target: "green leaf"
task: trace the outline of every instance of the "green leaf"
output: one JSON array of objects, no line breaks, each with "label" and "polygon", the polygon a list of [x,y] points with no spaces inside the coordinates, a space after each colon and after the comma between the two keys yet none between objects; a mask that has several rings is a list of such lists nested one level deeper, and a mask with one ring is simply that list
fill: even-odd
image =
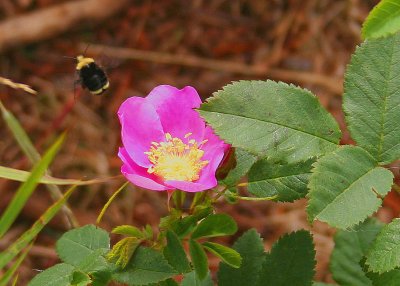
[{"label": "green leaf", "polygon": [[351,136],[356,141],[358,146],[362,147],[366,150],[381,164],[388,164],[400,158],[400,130],[398,127],[400,120],[400,91],[398,87],[400,84],[400,77],[396,76],[400,73],[400,33],[392,36],[382,39],[375,39],[369,40],[360,46],[352,57],[351,62],[347,69],[345,77],[345,91],[343,99],[343,107]]},{"label": "green leaf", "polygon": [[190,272],[191,270],[189,262],[187,258],[186,253],[178,236],[172,231],[169,230],[166,232],[167,244],[164,249],[163,253],[169,264],[175,268],[179,273],[183,273]]},{"label": "green leaf", "polygon": [[149,240],[153,239],[154,234],[153,231],[152,227],[148,224],[144,227],[143,234],[145,239]]},{"label": "green leaf", "polygon": [[235,168],[230,171],[226,178],[222,180],[222,184],[224,184],[229,187],[234,186],[239,182],[239,180],[247,174],[251,167],[256,161],[257,157],[246,151],[242,149],[238,148],[235,149],[236,164]]},{"label": "green leaf", "polygon": [[395,269],[381,274],[373,273],[371,272],[367,273],[368,278],[372,280],[373,284],[373,286],[397,286],[399,285],[400,277],[400,271],[399,269]]},{"label": "green leaf", "polygon": [[2,215],[0,219],[0,238],[5,234],[16,218],[20,212],[35,189],[40,179],[44,174],[47,168],[52,161],[55,156],[62,145],[65,138],[65,134],[60,136],[52,146],[48,150],[45,154],[42,160],[34,166],[30,175],[26,182],[21,185],[16,192],[12,200],[8,205],[6,209]]},{"label": "green leaf", "polygon": [[400,219],[394,219],[392,222],[384,226],[379,234],[377,235],[376,239],[372,245],[369,252],[367,256],[366,264],[369,265],[369,270],[375,272],[381,273],[386,272],[400,266]]},{"label": "green leaf", "polygon": [[93,225],[87,225],[82,227],[71,230],[62,235],[60,239],[56,242],[56,250],[61,260],[72,265],[77,266],[96,250],[104,248],[105,249],[109,249],[110,245],[110,241],[108,233],[104,230]]},{"label": "green leaf", "polygon": [[47,269],[39,274],[35,276],[33,280],[31,280],[28,286],[70,286],[72,281],[75,268],[71,265],[65,263],[61,263]]},{"label": "green leaf", "polygon": [[184,217],[173,222],[171,225],[170,229],[177,234],[179,238],[182,238],[189,234],[195,227],[198,220],[199,219],[195,216],[191,215]]},{"label": "green leaf", "polygon": [[193,214],[182,218],[182,212],[176,209],[172,209],[169,215],[161,219],[160,224],[160,229],[169,229],[177,234],[179,238],[183,238],[191,232],[195,227],[198,221],[209,215],[213,212],[213,208],[208,206],[202,205],[197,205],[194,210]]},{"label": "green leaf", "polygon": [[383,0],[378,4],[374,8],[369,14],[363,25],[362,31],[362,35],[363,39],[377,38],[396,32],[400,30],[400,3],[396,0]]},{"label": "green leaf", "polygon": [[172,277],[178,273],[170,266],[164,258],[161,253],[152,249],[144,247],[139,247],[135,252],[132,258],[125,269],[116,271],[112,276],[115,280],[121,283],[125,283],[129,285],[144,285],[152,283],[157,283],[165,280]]},{"label": "green leaf", "polygon": [[331,226],[344,229],[355,225],[364,220],[370,215],[378,209],[382,202],[382,198],[389,192],[392,184],[393,174],[389,171],[381,167],[377,167],[377,163],[366,151],[359,147],[351,146],[345,146],[340,148],[336,151],[321,158],[314,165],[313,173],[310,179],[309,186],[309,203],[307,209],[310,222],[316,219],[326,222]]},{"label": "green leaf", "polygon": [[201,221],[197,226],[193,232],[191,238],[196,239],[203,237],[213,237],[229,235],[236,233],[237,229],[237,225],[233,218],[228,215],[224,214],[213,214],[215,215],[210,215]]},{"label": "green leaf", "polygon": [[85,273],[84,273],[80,271],[75,271],[72,276],[72,280],[71,285],[74,286],[86,286],[90,284],[92,282],[90,276]]},{"label": "green leaf", "polygon": [[371,286],[373,285],[371,281],[366,275],[360,265],[360,262],[383,225],[375,220],[368,220],[351,230],[339,230],[335,236],[335,247],[332,253],[330,263],[330,267],[334,280],[341,285],[346,286]]},{"label": "green leaf", "polygon": [[18,144],[31,162],[38,162],[41,160],[40,155],[36,150],[33,144],[23,128],[13,114],[7,110],[4,106],[0,100],[0,109],[3,118],[6,123],[13,134]]},{"label": "green leaf", "polygon": [[240,268],[233,268],[224,263],[220,263],[218,274],[218,286],[233,286],[256,285],[259,277],[263,261],[264,261],[264,247],[263,242],[258,233],[253,229],[243,234],[235,243],[232,247],[242,256],[242,262]]},{"label": "green leaf", "polygon": [[311,235],[308,231],[301,230],[284,236],[277,241],[272,247],[271,252],[267,254],[263,266],[260,279],[258,285],[265,285],[265,283],[276,286],[299,285],[312,285],[312,279],[315,273],[314,268],[316,264],[315,257],[315,252]]},{"label": "green leaf", "polygon": [[205,103],[201,105],[199,112],[212,127],[219,136],[235,147],[242,148],[256,155],[267,156],[284,152],[288,153],[287,158],[288,163],[308,159],[336,149],[341,135],[337,122],[321,105],[316,97],[306,90],[280,82],[269,81],[243,81],[235,82],[226,86]]},{"label": "green leaf", "polygon": [[201,220],[212,214],[214,210],[212,206],[211,207],[211,202],[207,202],[202,205],[196,205],[193,212],[193,216],[197,219],[197,221]]},{"label": "green leaf", "polygon": [[138,247],[142,241],[142,240],[139,239],[135,237],[126,237],[121,240],[117,243],[114,246],[107,256],[108,260],[113,262],[122,269],[126,267],[131,258]]},{"label": "green leaf", "polygon": [[129,225],[123,225],[115,227],[112,231],[112,233],[117,234],[123,235],[140,238],[143,238],[144,236],[141,230],[140,231],[137,227]]},{"label": "green leaf", "polygon": [[92,273],[91,272],[92,282],[92,286],[108,286],[112,276],[111,277],[112,271],[97,271]]},{"label": "green leaf", "polygon": [[220,244],[216,243],[209,242],[205,242],[202,244],[204,248],[212,253],[221,259],[225,263],[235,268],[239,268],[241,264],[241,259],[242,261],[240,254],[236,251],[230,248]]},{"label": "green leaf", "polygon": [[205,252],[200,244],[194,240],[190,239],[189,242],[189,249],[193,265],[198,278],[201,280],[205,279],[209,270],[208,267],[208,261],[207,256]]},{"label": "green leaf", "polygon": [[[171,198],[174,203],[174,204],[177,209],[181,209],[186,199],[186,192],[178,190],[174,190],[172,194],[172,198]],[[200,193],[196,193],[195,196],[199,194]]]},{"label": "green leaf", "polygon": [[43,228],[57,213],[60,209],[65,203],[75,189],[75,187],[71,187],[60,200],[59,200],[46,210],[46,211],[33,225],[29,230],[25,232],[13,243],[4,251],[0,253],[0,269],[4,267],[8,263],[16,256],[30,243]]},{"label": "green leaf", "polygon": [[164,230],[167,229],[171,228],[171,225],[176,221],[180,219],[182,215],[182,211],[174,208],[171,208],[168,215],[160,219],[159,228]]},{"label": "green leaf", "polygon": [[311,165],[314,160],[308,160],[304,162],[300,162],[289,164],[281,164],[274,162],[267,158],[265,158],[256,162],[251,168],[248,177],[248,191],[258,197],[271,197],[277,195],[279,196],[275,199],[278,201],[290,202],[303,197],[307,194],[307,186],[309,178],[311,174]]},{"label": "green leaf", "polygon": [[157,284],[157,286],[179,286],[179,285],[176,281],[171,278],[168,279]]},{"label": "green leaf", "polygon": [[107,249],[95,249],[94,252],[87,256],[80,263],[77,267],[80,271],[87,273],[102,272],[110,272],[113,270],[114,266],[107,261],[105,257],[109,250]]},{"label": "green leaf", "polygon": [[195,271],[185,274],[184,278],[182,281],[181,286],[214,286],[214,284],[208,271],[206,278],[202,280],[198,280],[200,279],[198,278]]},{"label": "green leaf", "polygon": [[223,194],[226,201],[227,202],[230,204],[234,204],[238,202],[239,192],[238,194],[238,189],[235,187],[230,187],[232,188],[228,188]]}]

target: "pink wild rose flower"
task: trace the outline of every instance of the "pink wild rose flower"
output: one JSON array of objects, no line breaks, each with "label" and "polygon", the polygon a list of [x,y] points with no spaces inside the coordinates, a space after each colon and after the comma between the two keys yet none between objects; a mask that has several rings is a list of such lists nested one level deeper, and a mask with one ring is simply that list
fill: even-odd
[{"label": "pink wild rose flower", "polygon": [[224,152],[229,146],[215,135],[213,131],[198,114],[193,108],[199,108],[201,100],[197,92],[193,87],[187,86],[180,90],[174,87],[166,85],[162,85],[153,89],[146,98],[138,97],[130,97],[119,107],[118,114],[122,128],[122,140],[123,146],[119,150],[119,156],[123,162],[121,169],[122,174],[132,183],[143,188],[159,191],[179,189],[188,192],[197,192],[212,188],[217,185],[216,170],[224,156]]}]

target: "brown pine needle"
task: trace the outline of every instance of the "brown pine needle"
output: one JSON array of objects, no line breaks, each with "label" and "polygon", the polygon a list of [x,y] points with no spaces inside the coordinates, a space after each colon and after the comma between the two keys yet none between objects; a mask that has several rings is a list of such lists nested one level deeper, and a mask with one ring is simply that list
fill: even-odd
[{"label": "brown pine needle", "polygon": [[16,89],[20,89],[24,90],[24,91],[34,95],[38,94],[37,93],[37,91],[33,90],[30,86],[26,85],[27,84],[16,83],[11,80],[0,76],[0,84],[6,85],[12,88]]}]

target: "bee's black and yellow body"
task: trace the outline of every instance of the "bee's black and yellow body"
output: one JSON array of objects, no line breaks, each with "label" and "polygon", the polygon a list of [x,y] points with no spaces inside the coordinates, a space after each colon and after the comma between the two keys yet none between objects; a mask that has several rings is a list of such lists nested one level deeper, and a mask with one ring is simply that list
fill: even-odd
[{"label": "bee's black and yellow body", "polygon": [[77,60],[76,70],[77,70],[79,77],[79,81],[83,88],[87,88],[92,94],[99,95],[103,93],[109,86],[109,82],[107,77],[104,71],[95,63],[94,59],[86,57],[81,55],[76,58]]}]

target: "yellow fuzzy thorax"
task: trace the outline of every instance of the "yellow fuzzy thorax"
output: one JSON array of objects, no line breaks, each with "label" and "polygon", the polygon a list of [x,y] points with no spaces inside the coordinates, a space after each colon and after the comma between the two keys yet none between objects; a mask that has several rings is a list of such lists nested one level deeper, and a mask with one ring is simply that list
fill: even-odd
[{"label": "yellow fuzzy thorax", "polygon": [[92,58],[85,57],[81,55],[80,55],[76,58],[77,60],[76,70],[80,70],[85,66],[89,64],[94,62],[94,59]]},{"label": "yellow fuzzy thorax", "polygon": [[[172,136],[168,133],[165,133],[166,141],[162,142],[152,142],[152,145],[149,151],[144,153],[148,156],[149,161],[154,165],[147,169],[147,173],[154,174],[164,180],[171,180],[192,182],[198,180],[202,169],[210,162],[206,160],[201,160],[204,154],[204,150],[198,149],[208,141],[206,140],[199,143],[192,139],[186,144],[180,139]],[[189,133],[184,136],[187,138],[192,134]]]}]

